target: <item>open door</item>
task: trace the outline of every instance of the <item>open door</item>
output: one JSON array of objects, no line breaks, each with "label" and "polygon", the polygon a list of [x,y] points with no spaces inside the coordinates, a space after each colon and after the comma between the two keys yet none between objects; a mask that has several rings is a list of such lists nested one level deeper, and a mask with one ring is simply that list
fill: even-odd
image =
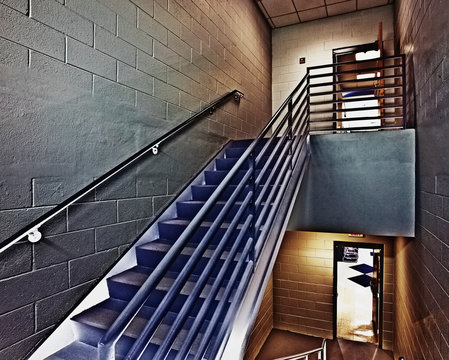
[{"label": "open door", "polygon": [[383,244],[355,242],[334,241],[334,338],[340,338],[355,341],[366,342],[376,344],[382,349],[382,314],[383,280]]},{"label": "open door", "polygon": [[374,332],[378,342],[379,341],[380,317],[380,299],[382,286],[381,265],[381,257],[380,250],[374,248],[373,259],[373,274],[371,284],[371,288],[373,299],[372,319]]}]

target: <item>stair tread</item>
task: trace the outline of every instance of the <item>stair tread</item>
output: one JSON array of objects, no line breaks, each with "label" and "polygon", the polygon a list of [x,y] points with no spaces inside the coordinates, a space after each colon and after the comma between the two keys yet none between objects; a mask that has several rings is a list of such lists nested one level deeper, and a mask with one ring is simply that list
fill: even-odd
[{"label": "stair tread", "polygon": [[[157,241],[150,242],[142,245],[137,248],[149,251],[159,251],[166,252],[172,247],[173,243],[164,242],[160,243],[156,240]],[[193,254],[197,247],[194,245],[188,244],[182,250],[180,254],[188,256]],[[212,244],[210,244],[203,254],[202,257],[208,258],[212,257],[213,253],[217,247]],[[221,259],[226,259],[230,251],[224,250],[220,258]],[[235,260],[239,260],[239,254],[237,254]]]},{"label": "stair tread", "polygon": [[[140,287],[151,273],[152,269],[137,266],[109,278],[112,281],[135,286]],[[156,290],[164,291],[168,291],[174,283],[178,273],[172,272],[167,272],[156,287]],[[179,293],[182,295],[188,296],[194,287],[199,276],[195,275],[191,275]],[[210,278],[204,288],[200,296],[201,298],[205,298],[209,292],[209,291],[214,280]],[[215,299],[220,300],[223,288],[218,293]]]},{"label": "stair tread", "polygon": [[[73,318],[76,322],[102,330],[107,330],[119,315],[121,311],[114,310],[99,306],[89,309]],[[177,313],[171,312],[169,311],[164,317],[154,334],[151,340],[152,344],[157,345],[161,344],[170,328],[177,316]],[[152,314],[152,312],[146,316],[142,316],[140,312],[125,330],[124,335],[134,339],[138,338],[149,319]],[[177,339],[174,344],[173,348],[177,350],[181,347],[182,343],[181,339],[185,338],[190,327],[195,318],[189,316],[183,328],[180,332]],[[209,323],[206,319],[204,323]]]}]

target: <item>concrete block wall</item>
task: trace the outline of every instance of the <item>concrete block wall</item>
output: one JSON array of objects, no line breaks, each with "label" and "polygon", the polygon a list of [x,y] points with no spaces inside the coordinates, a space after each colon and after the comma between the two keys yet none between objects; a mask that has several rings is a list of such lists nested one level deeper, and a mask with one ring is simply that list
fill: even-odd
[{"label": "concrete block wall", "polygon": [[407,55],[407,67],[408,85],[407,92],[409,121],[416,127],[417,139],[417,222],[416,238],[411,239],[398,239],[396,244],[397,262],[396,271],[395,322],[396,326],[395,339],[395,354],[406,359],[449,359],[449,179],[449,143],[447,139],[449,132],[449,105],[447,100],[449,92],[449,30],[447,26],[448,1],[435,0],[427,1],[405,0],[396,0],[395,17],[396,46]]},{"label": "concrete block wall", "polygon": [[334,241],[358,242],[384,244],[384,287],[383,320],[383,349],[393,350],[393,333],[394,259],[394,238],[375,236],[366,236],[360,240],[349,237],[345,234],[292,231],[286,231],[276,262],[273,274],[274,298],[274,327],[313,336],[329,338],[333,338],[333,251]]},{"label": "concrete block wall", "polygon": [[273,302],[273,275],[271,275],[260,307],[259,312],[254,325],[249,341],[244,359],[247,360],[254,360],[263,346],[273,327],[273,319],[274,315]]},{"label": "concrete block wall", "polygon": [[[273,68],[272,75],[273,112],[278,108],[306,73],[308,66],[332,64],[332,49],[373,42],[377,40],[379,22],[383,22],[383,37],[386,54],[392,55],[394,48],[393,15],[393,5],[388,5],[380,7],[309,22],[272,30],[272,50],[273,54],[272,64]],[[299,57],[306,57],[306,64],[299,64]]]},{"label": "concrete block wall", "polygon": [[231,101],[178,138],[162,145],[158,157],[149,156],[88,196],[42,228],[45,239],[34,245],[22,241],[0,255],[0,358],[18,360],[38,344],[86,293],[135,238],[186,183],[229,139],[253,137],[271,116],[271,33],[256,5],[251,1],[110,0],[0,0],[0,241],[4,240],[30,222],[210,102],[234,88],[244,92],[245,96],[239,104]]}]

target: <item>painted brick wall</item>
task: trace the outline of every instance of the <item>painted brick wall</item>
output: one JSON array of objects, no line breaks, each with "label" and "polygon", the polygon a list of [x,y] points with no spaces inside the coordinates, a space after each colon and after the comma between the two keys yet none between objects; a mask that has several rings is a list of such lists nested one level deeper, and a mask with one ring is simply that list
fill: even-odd
[{"label": "painted brick wall", "polygon": [[[308,66],[320,65],[332,63],[332,49],[342,47],[373,42],[377,40],[379,22],[383,22],[383,36],[385,53],[392,55],[394,35],[393,30],[393,5],[389,5],[352,13],[285,27],[273,30],[272,36],[273,58],[272,62],[273,70],[272,90],[273,94],[273,111],[275,111],[290,93],[305,74]],[[299,64],[299,57],[306,57],[306,64]]]},{"label": "painted brick wall", "polygon": [[219,96],[236,87],[246,95],[239,104],[230,102],[177,139],[163,145],[157,157],[149,157],[81,201],[43,228],[44,240],[38,244],[20,243],[0,255],[0,358],[17,360],[21,358],[53,328],[127,247],[178,191],[228,139],[254,136],[271,115],[271,32],[253,1],[98,0],[0,0],[0,240],[3,240],[70,195]]},{"label": "painted brick wall", "polygon": [[274,289],[274,327],[319,337],[333,338],[333,247],[334,241],[357,241],[384,244],[385,263],[384,268],[384,297],[383,320],[383,349],[393,350],[393,302],[394,290],[393,286],[394,264],[394,238],[375,236],[367,236],[362,239],[351,238],[344,234],[286,231],[276,262],[273,275]]},{"label": "painted brick wall", "polygon": [[258,315],[256,319],[254,327],[248,344],[247,349],[244,360],[252,360],[256,358],[265,341],[269,335],[273,327],[273,317],[274,313],[273,304],[273,275],[271,275],[260,307]]},{"label": "painted brick wall", "polygon": [[449,132],[449,107],[447,99],[449,92],[449,30],[447,26],[448,2],[441,0],[418,1],[414,0],[396,0],[396,40],[398,48],[407,55],[407,64],[408,86],[407,92],[409,121],[415,125],[417,133],[417,223],[416,239],[398,239],[397,244],[396,288],[395,307],[395,354],[406,359],[449,359],[449,353],[449,177],[449,143],[447,139]]}]

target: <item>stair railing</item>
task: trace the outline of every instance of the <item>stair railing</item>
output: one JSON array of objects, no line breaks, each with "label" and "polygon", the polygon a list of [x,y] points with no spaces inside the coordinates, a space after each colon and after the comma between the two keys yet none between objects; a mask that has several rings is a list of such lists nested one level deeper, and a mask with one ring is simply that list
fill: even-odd
[{"label": "stair railing", "polygon": [[[213,310],[213,316],[196,349],[191,348],[206,315],[211,309],[214,293],[200,306],[200,315],[194,328],[175,355],[175,359],[185,359],[193,349],[195,359],[205,357],[213,360],[223,349],[222,344],[226,341],[235,313],[263,247],[294,169],[298,166],[304,171],[309,158],[308,143],[309,133],[373,130],[370,126],[346,129],[337,127],[335,119],[316,119],[316,114],[338,114],[343,112],[341,104],[360,101],[366,98],[363,92],[376,93],[380,88],[376,82],[380,79],[394,82],[382,84],[382,90],[391,89],[389,94],[382,93],[382,98],[394,100],[376,107],[376,111],[385,108],[394,109],[391,118],[404,118],[405,114],[395,111],[404,104],[395,100],[403,96],[395,90],[404,86],[395,79],[404,79],[400,72],[403,67],[397,60],[404,61],[404,56],[383,58],[384,67],[394,72],[380,77],[375,74],[368,80],[356,78],[358,74],[366,74],[367,67],[359,68],[364,62],[348,62],[308,68],[307,73],[256,138],[243,153],[236,163],[220,183],[131,300],[98,343],[99,360],[115,360],[115,345],[142,308],[181,251],[199,230],[213,206],[217,205],[232,182],[236,183],[231,195],[196,246],[195,250],[139,336],[125,356],[125,360],[137,360],[143,355],[162,320],[188,280],[199,260],[215,238],[219,242],[206,268],[176,319],[174,325],[159,347],[152,359],[164,359],[173,348],[174,342],[195,303],[199,303],[199,297],[206,283],[212,281],[212,286],[216,291],[225,284],[223,276],[213,279],[211,273],[226,248],[230,246],[233,235],[240,231],[236,241],[246,244],[244,251],[236,258],[231,278],[226,285],[225,296],[220,299],[218,307]],[[342,94],[357,90],[363,94],[355,99],[344,99],[336,94]],[[382,124],[374,129],[404,128],[405,120],[399,125]],[[230,209],[237,205],[239,210],[236,216],[229,220]],[[317,83],[312,80],[330,77],[337,79],[331,81]],[[227,310],[227,303],[232,292],[234,292],[233,300]],[[367,110],[353,107],[346,112]],[[226,230],[224,237],[218,233],[224,226]],[[230,261],[226,265],[225,272],[232,268]],[[375,118],[386,118],[391,115],[381,114]],[[332,72],[323,74],[325,68],[331,68]],[[323,104],[332,108],[316,109]],[[368,71],[380,70],[380,65]],[[318,102],[311,99],[322,98]],[[240,225],[246,215],[246,221]],[[346,121],[360,120],[354,118]],[[241,178],[236,181],[238,173]]]},{"label": "stair railing", "polygon": [[70,206],[78,201],[95,189],[109,180],[149,153],[157,155],[159,150],[159,146],[179,134],[188,127],[200,119],[205,115],[212,112],[217,108],[232,98],[237,101],[244,96],[243,93],[237,90],[233,90],[210,104],[203,109],[172,129],[119,164],[109,171],[98,178],[70,197],[41,216],[24,228],[0,243],[0,253],[1,253],[24,238],[27,237],[30,242],[34,243],[39,241],[43,237],[40,231],[40,227],[55,217]]},{"label": "stair railing", "polygon": [[[98,344],[99,360],[115,359],[115,345],[124,333],[181,251],[197,231],[212,208],[221,198],[224,191],[239,173],[241,177],[231,195],[200,241],[196,246],[195,250],[139,336],[125,357],[128,360],[135,360],[141,357],[149,344],[153,335],[176,297],[185,284],[203,254],[214,238],[219,237],[219,243],[196,285],[178,315],[170,331],[164,339],[153,359],[163,359],[173,347],[173,343],[186,320],[190,309],[199,300],[199,296],[223,252],[230,245],[231,235],[239,231],[235,244],[245,244],[244,250],[233,259],[228,253],[229,261],[222,266],[222,273],[213,278],[212,291],[202,305],[188,336],[176,354],[176,359],[183,359],[187,357],[206,315],[211,309],[212,303],[219,288],[225,286],[225,290],[201,339],[195,350],[195,358],[207,357],[213,359],[220,350],[221,343],[226,337],[257,260],[293,170],[302,154],[300,167],[305,164],[307,156],[308,112],[306,111],[307,99],[305,89],[308,85],[308,76],[305,76],[296,88],[253,142],[248,147],[178,238],[111,326]],[[230,224],[225,225],[231,208],[236,205],[240,208]],[[224,274],[232,269],[232,274],[226,285],[224,281]],[[218,230],[224,226],[228,227],[224,235],[217,235]],[[263,157],[268,157],[266,163],[259,169]],[[247,216],[243,226],[237,225],[242,223],[243,215]],[[229,307],[229,299],[232,294],[232,302]],[[265,137],[271,130],[271,137]],[[211,342],[212,336],[216,340]]]},{"label": "stair railing", "polygon": [[[398,55],[360,61],[352,61],[308,67],[311,82],[309,87],[310,95],[310,115],[311,133],[315,134],[324,133],[342,133],[347,132],[404,129],[407,125],[406,110],[406,88],[405,55]],[[366,123],[371,120],[371,124]]]},{"label": "stair railing", "polygon": [[309,360],[309,356],[317,354],[318,358],[318,360],[326,360],[327,358],[327,350],[326,339],[323,338],[322,342],[321,347],[317,348],[304,352],[292,355],[274,359],[272,360]]}]

